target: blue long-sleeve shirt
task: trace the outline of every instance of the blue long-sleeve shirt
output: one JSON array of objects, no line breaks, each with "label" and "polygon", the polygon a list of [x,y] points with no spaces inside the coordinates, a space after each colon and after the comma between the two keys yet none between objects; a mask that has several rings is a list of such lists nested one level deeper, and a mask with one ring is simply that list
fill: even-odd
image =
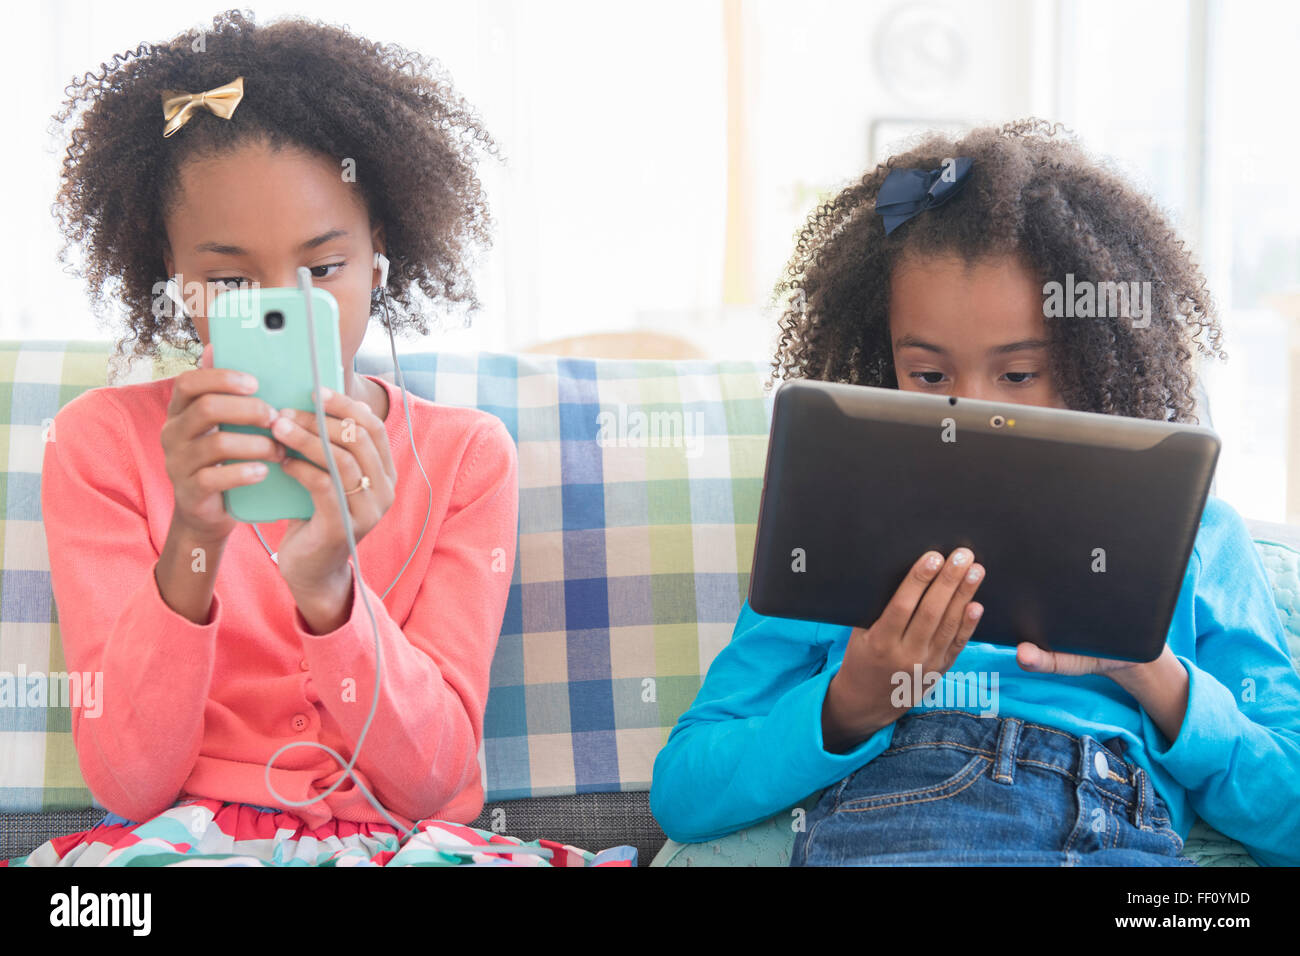
[{"label": "blue long-sleeve shirt", "polygon": [[[1185,839],[1198,814],[1220,832],[1241,842],[1256,860],[1267,865],[1300,865],[1300,682],[1259,556],[1240,516],[1221,499],[1208,498],[1168,634],[1168,644],[1189,675],[1187,714],[1172,743],[1128,692],[1100,674],[1072,677],[1024,672],[1015,662],[1015,649],[971,639],[948,672],[998,674],[997,713],[1104,740],[1117,736],[1127,744],[1126,758],[1148,771],[1155,789],[1169,807],[1174,829]],[[890,747],[895,724],[888,724],[845,754],[828,752],[822,739],[821,714],[828,685],[842,663],[851,628],[757,615],[745,602],[730,642],[715,658],[692,706],[680,717],[654,764],[649,808],[667,835],[678,842],[704,842],[762,821],[847,776]],[[978,701],[950,708],[980,713]]]}]

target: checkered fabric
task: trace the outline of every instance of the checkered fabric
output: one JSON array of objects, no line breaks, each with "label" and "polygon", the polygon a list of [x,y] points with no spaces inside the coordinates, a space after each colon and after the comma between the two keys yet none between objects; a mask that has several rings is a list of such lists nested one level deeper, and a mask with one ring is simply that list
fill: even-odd
[{"label": "checkered fabric", "polygon": [[[697,361],[619,361],[494,354],[460,355],[428,353],[401,357],[407,389],[439,403],[477,407],[501,417],[516,440],[519,454],[520,520],[517,562],[495,660],[484,724],[488,800],[619,790],[649,790],[653,760],[680,714],[689,707],[714,656],[728,643],[748,586],[771,409],[771,394],[763,389],[768,367],[753,363]],[[391,360],[362,356],[357,371],[391,376]]]},{"label": "checkered fabric", "polygon": [[[492,670],[483,752],[487,802],[569,794],[649,790],[653,760],[679,716],[691,703],[713,658],[728,642],[747,589],[771,411],[766,364],[744,362],[591,360],[522,355],[424,353],[401,356],[408,391],[441,404],[474,406],[501,417],[518,444],[520,495],[519,543],[509,599]],[[5,429],[0,614],[0,674],[50,674],[65,671],[40,513],[40,478],[45,434],[59,408],[88,388],[107,384],[110,343],[67,341],[0,341],[0,422]],[[39,812],[93,805],[78,768],[66,706],[0,706],[0,812]],[[188,368],[186,356],[168,352],[163,359],[133,365],[112,384],[163,378]],[[358,355],[356,371],[393,378],[389,355]]]}]

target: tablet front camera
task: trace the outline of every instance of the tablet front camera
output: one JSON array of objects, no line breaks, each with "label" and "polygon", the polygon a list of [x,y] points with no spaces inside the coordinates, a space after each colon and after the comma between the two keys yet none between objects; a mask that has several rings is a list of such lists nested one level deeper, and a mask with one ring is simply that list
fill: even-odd
[{"label": "tablet front camera", "polygon": [[995,428],[1001,428],[1005,423],[1004,417],[1000,415],[994,415],[990,420],[990,424]]}]

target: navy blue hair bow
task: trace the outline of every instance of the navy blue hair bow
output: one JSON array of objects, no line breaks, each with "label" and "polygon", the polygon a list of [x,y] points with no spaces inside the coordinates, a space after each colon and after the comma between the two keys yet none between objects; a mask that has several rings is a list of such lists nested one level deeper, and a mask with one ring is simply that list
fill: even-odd
[{"label": "navy blue hair bow", "polygon": [[915,169],[893,169],[879,188],[875,209],[883,218],[887,237],[899,226],[924,210],[939,206],[960,192],[968,179],[974,161],[967,157],[956,157],[950,168],[946,165],[930,171]]}]

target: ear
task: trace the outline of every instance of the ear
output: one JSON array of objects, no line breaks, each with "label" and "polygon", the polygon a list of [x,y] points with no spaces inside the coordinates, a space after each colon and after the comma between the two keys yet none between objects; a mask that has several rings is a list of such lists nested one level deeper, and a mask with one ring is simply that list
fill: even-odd
[{"label": "ear", "polygon": [[164,260],[165,273],[169,279],[175,275],[174,268],[174,260],[169,245],[164,241],[162,253]]},{"label": "ear", "polygon": [[[376,253],[386,255],[386,238],[383,224],[378,224],[372,231],[372,245]],[[382,268],[376,264],[372,270],[372,290],[382,287],[386,284],[388,268]]]}]

